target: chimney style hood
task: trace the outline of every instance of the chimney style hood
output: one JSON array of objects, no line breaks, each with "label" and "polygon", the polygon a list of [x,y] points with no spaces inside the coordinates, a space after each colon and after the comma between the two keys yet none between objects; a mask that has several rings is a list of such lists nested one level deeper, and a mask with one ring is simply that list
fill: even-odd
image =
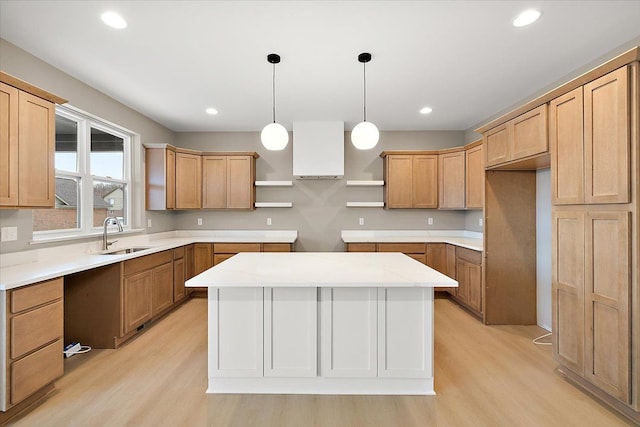
[{"label": "chimney style hood", "polygon": [[341,179],[344,174],[344,121],[324,121],[322,122],[293,122],[293,176],[299,179]]}]

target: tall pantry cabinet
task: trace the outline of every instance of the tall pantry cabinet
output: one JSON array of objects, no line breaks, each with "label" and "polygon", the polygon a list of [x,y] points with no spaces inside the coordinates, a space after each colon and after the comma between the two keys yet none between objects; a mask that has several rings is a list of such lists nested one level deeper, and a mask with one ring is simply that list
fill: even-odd
[{"label": "tall pantry cabinet", "polygon": [[553,353],[567,377],[595,393],[632,418],[640,422],[640,296],[638,288],[639,232],[638,204],[639,196],[640,91],[639,64],[636,59],[603,75],[595,75],[593,79],[551,100],[549,104],[549,129],[551,161],[552,209],[552,295]]}]

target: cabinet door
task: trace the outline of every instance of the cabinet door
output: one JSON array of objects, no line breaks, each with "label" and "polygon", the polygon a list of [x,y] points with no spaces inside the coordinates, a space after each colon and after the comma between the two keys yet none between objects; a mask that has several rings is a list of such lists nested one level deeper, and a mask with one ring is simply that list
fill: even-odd
[{"label": "cabinet door", "polygon": [[433,334],[431,326],[433,321],[433,288],[378,288],[378,377],[395,378],[433,378]]},{"label": "cabinet door", "polygon": [[548,152],[547,104],[543,104],[542,106],[521,115],[510,121],[507,125],[511,127],[510,142],[510,153],[509,160],[515,160],[542,153]]},{"label": "cabinet door", "polygon": [[193,276],[197,275],[210,268],[213,266],[213,251],[212,244],[206,243],[199,243],[194,245],[193,250]]},{"label": "cabinet door", "polygon": [[552,309],[553,351],[554,356],[560,363],[578,374],[583,376],[584,366],[584,257],[585,253],[584,246],[584,212],[561,211],[552,213]]},{"label": "cabinet door", "polygon": [[385,180],[386,184],[385,188],[386,204],[387,208],[413,208],[413,156],[409,155],[387,155],[385,165]]},{"label": "cabinet door", "polygon": [[482,209],[484,204],[484,165],[483,148],[481,144],[477,146],[466,150],[465,173],[465,201],[467,209]]},{"label": "cabinet door", "polygon": [[468,281],[468,304],[472,309],[481,314],[483,313],[483,297],[482,274],[482,267],[479,265],[469,263],[465,263],[465,269],[467,270],[466,277]]},{"label": "cabinet door", "polygon": [[586,214],[585,259],[585,304],[586,308],[585,319],[587,330],[585,344],[586,350],[585,377],[600,388],[626,404],[630,404],[631,363],[630,365],[631,319],[629,310],[631,290],[630,283],[631,268],[630,231],[630,212],[590,212]]},{"label": "cabinet door", "polygon": [[124,334],[131,332],[151,318],[152,314],[151,297],[153,278],[153,272],[149,270],[123,278],[123,322]]},{"label": "cabinet door", "polygon": [[458,282],[458,287],[456,293],[456,298],[461,302],[468,305],[469,297],[469,272],[465,265],[469,264],[464,260],[456,259],[456,279]]},{"label": "cabinet door", "polygon": [[209,354],[211,358],[209,365],[209,377],[230,377],[234,378],[263,377],[263,288],[243,287],[241,288],[209,288],[209,316],[213,339],[209,339]]},{"label": "cabinet door", "polygon": [[184,153],[176,153],[176,209],[200,209],[202,206],[202,163],[200,155]]},{"label": "cabinet door", "polygon": [[203,156],[203,208],[213,208],[220,209],[227,208],[227,156]]},{"label": "cabinet door", "polygon": [[255,189],[254,185],[255,179],[254,158],[251,156],[229,156],[227,159],[228,171],[227,194],[227,208],[234,209],[254,209],[255,199]]},{"label": "cabinet door", "polygon": [[439,177],[438,181],[439,189],[439,203],[438,207],[441,209],[461,209],[465,207],[465,151],[457,151],[459,152],[440,154],[439,157],[438,171]]},{"label": "cabinet door", "polygon": [[377,377],[377,288],[321,288],[321,376],[328,377],[356,378]]},{"label": "cabinet door", "polygon": [[628,203],[630,199],[630,145],[629,94],[628,67],[625,66],[584,86],[585,128],[584,132],[586,191],[585,200],[586,204],[607,203]]},{"label": "cabinet door", "polygon": [[567,204],[584,204],[584,176],[583,109],[583,89],[581,87],[551,101],[549,109],[549,133],[551,152],[551,171],[552,203],[556,205]]},{"label": "cabinet door", "polygon": [[413,208],[438,208],[438,155],[415,155],[413,158],[413,183],[412,187],[413,191]]},{"label": "cabinet door", "polygon": [[173,297],[175,302],[182,300],[185,296],[185,279],[186,275],[185,266],[185,258],[181,258],[174,261],[173,270]]},{"label": "cabinet door", "polygon": [[485,166],[487,167],[499,164],[508,161],[510,157],[509,146],[509,130],[506,124],[503,124],[486,132],[483,136],[483,144],[485,151]]},{"label": "cabinet door", "polygon": [[[446,244],[446,272],[445,274],[451,278],[456,279],[457,275],[456,274],[456,247],[450,244]],[[457,294],[457,288],[453,287],[451,288],[447,288],[447,292],[451,295],[455,297]]]},{"label": "cabinet door", "polygon": [[18,201],[18,93],[18,89],[0,82],[0,206],[18,206]]},{"label": "cabinet door", "polygon": [[153,268],[152,305],[152,316],[156,315],[172,305],[174,292],[173,285],[173,266],[172,262]]},{"label": "cabinet door", "polygon": [[171,150],[166,150],[166,163],[165,167],[166,173],[166,180],[165,184],[166,188],[166,209],[175,209],[176,193],[176,153]]},{"label": "cabinet door", "polygon": [[446,244],[442,243],[426,243],[426,265],[442,273],[443,274],[447,274],[447,259]]},{"label": "cabinet door", "polygon": [[303,288],[264,288],[264,377],[316,377],[318,373],[317,364],[317,290],[314,286]]},{"label": "cabinet door", "polygon": [[24,92],[19,92],[19,102],[18,127],[19,141],[18,170],[18,205],[28,207],[54,207],[55,199],[55,166],[54,162],[55,150],[55,108],[53,103]]}]

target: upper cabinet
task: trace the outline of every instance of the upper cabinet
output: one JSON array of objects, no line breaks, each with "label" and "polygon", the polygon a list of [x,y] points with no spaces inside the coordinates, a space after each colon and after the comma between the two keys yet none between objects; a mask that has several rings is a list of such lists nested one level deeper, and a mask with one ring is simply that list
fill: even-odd
[{"label": "upper cabinet", "polygon": [[63,103],[67,101],[4,73],[0,71],[0,207],[31,208],[55,207],[55,103]]},{"label": "upper cabinet", "polygon": [[555,99],[550,102],[550,135],[552,172],[552,198],[555,205],[575,204],[630,203],[630,124],[629,67],[625,66]]},{"label": "upper cabinet", "polygon": [[486,167],[491,167],[509,163],[548,153],[547,120],[547,105],[544,104],[536,108],[487,131],[483,135]]},{"label": "upper cabinet", "polygon": [[438,169],[439,209],[461,209],[465,208],[465,151],[462,149],[454,149],[454,150],[438,154]]},{"label": "upper cabinet", "polygon": [[384,191],[385,207],[390,208],[438,208],[438,153],[429,154],[431,152],[384,152],[380,154],[384,161],[384,173],[385,187]]},{"label": "upper cabinet", "polygon": [[191,209],[253,209],[255,202],[255,160],[259,155],[254,152],[234,152],[206,153],[178,148],[165,144],[145,144],[146,184],[146,210]]},{"label": "upper cabinet", "polygon": [[466,145],[465,156],[465,204],[467,209],[482,209],[484,205],[484,161],[482,140]]}]

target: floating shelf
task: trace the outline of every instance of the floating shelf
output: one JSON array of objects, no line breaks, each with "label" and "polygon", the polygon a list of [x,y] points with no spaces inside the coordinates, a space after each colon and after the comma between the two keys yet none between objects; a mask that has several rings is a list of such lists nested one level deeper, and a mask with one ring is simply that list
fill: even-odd
[{"label": "floating shelf", "polygon": [[384,202],[347,202],[346,205],[348,207],[384,207]]},{"label": "floating shelf", "polygon": [[347,180],[347,186],[384,186],[384,181],[382,180]]},{"label": "floating shelf", "polygon": [[255,205],[256,208],[290,208],[294,205],[293,204],[292,202],[256,202]]},{"label": "floating shelf", "polygon": [[255,186],[267,186],[278,187],[293,186],[292,181],[255,181]]}]

